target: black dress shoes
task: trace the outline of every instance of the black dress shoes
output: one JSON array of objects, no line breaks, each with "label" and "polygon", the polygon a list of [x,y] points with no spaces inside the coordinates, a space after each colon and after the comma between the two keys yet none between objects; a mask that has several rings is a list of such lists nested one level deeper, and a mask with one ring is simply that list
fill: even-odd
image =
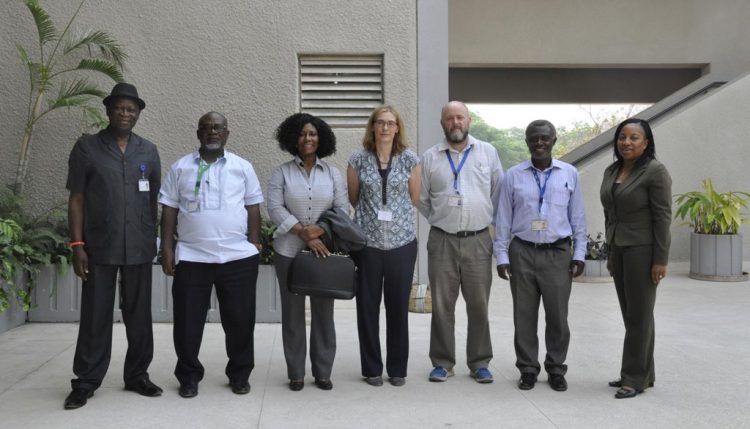
[{"label": "black dress shoes", "polygon": [[289,386],[290,390],[295,391],[301,391],[304,387],[304,380],[290,380],[289,382]]},{"label": "black dress shoes", "polygon": [[322,379],[318,379],[316,378],[314,382],[314,383],[319,389],[324,390],[330,390],[334,387],[330,379],[326,379],[326,380]]},{"label": "black dress shoes", "polygon": [[567,383],[563,374],[549,374],[548,382],[551,388],[556,391],[566,391],[568,387]]},{"label": "black dress shoes", "polygon": [[156,385],[147,378],[144,378],[132,384],[126,384],[124,390],[133,391],[143,396],[151,397],[155,397],[160,396],[163,392],[161,388]]},{"label": "black dress shoes", "polygon": [[[615,387],[619,388],[623,386],[622,385],[621,379],[616,379],[618,380],[614,380],[607,383],[611,387]],[[649,382],[648,385],[649,389],[650,388],[654,387],[654,382]]]},{"label": "black dress shoes", "polygon": [[614,397],[618,399],[631,398],[632,398],[643,392],[642,390],[637,390],[631,387],[622,387],[615,393]]},{"label": "black dress shoes", "polygon": [[246,380],[230,380],[230,384],[232,392],[239,395],[243,395],[249,393],[251,389],[250,383]]},{"label": "black dress shoes", "polygon": [[529,390],[533,389],[537,380],[537,375],[533,373],[522,373],[518,385],[519,389],[524,390]]},{"label": "black dress shoes", "polygon": [[197,383],[193,382],[185,382],[187,383],[181,384],[178,392],[181,397],[186,398],[190,398],[194,397],[198,395],[198,387]]},{"label": "black dress shoes", "polygon": [[91,390],[80,388],[74,388],[70,394],[66,398],[64,404],[64,409],[76,409],[86,405],[87,399],[92,397],[94,394],[93,390]]}]

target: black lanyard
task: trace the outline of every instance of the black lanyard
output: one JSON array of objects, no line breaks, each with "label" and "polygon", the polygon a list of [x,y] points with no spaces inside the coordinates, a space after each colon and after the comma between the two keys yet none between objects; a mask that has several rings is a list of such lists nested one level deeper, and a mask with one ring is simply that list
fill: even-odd
[{"label": "black lanyard", "polygon": [[[381,176],[381,191],[382,205],[385,206],[387,205],[387,181],[391,168],[392,161],[394,156],[393,152],[391,152],[385,171]],[[376,150],[375,155],[376,168],[380,174],[380,170],[380,162],[379,157]]]}]

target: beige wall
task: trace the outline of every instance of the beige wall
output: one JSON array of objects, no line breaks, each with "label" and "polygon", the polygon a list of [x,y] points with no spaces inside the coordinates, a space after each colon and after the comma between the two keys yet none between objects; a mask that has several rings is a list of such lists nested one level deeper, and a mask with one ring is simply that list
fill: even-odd
[{"label": "beige wall", "polygon": [[[710,2],[698,0],[582,0],[576,1],[450,0],[450,63],[452,67],[469,66],[547,66],[558,67],[652,65],[707,64],[709,73],[691,86],[700,87],[711,81],[731,80],[730,84],[659,122],[654,127],[658,158],[667,165],[673,179],[673,193],[699,189],[702,178],[711,177],[720,190],[750,190],[750,176],[744,173],[750,152],[746,136],[750,135],[750,77],[744,76],[750,69],[750,3],[744,0],[721,0]],[[607,151],[578,166],[583,182],[589,232],[603,231],[603,215],[599,200],[599,187],[603,170],[612,160],[612,151]],[[671,260],[689,259],[689,228],[674,222],[672,230]],[[746,225],[743,230],[746,249],[750,249],[750,229]],[[683,94],[695,90],[686,87]],[[668,98],[680,98],[679,93]]]},{"label": "beige wall", "polygon": [[450,62],[452,66],[471,65],[622,65],[653,64],[697,64],[712,63],[713,71],[735,75],[750,68],[750,29],[746,24],[750,19],[750,3],[745,0],[718,0],[714,1],[692,0],[580,0],[574,1],[554,0],[532,1],[502,0],[450,0]]},{"label": "beige wall", "polygon": [[[289,0],[269,1],[228,0],[213,2],[194,0],[90,0],[77,20],[80,26],[106,29],[125,46],[130,56],[126,79],[136,84],[146,105],[135,131],[159,145],[164,171],[180,156],[198,147],[195,132],[198,117],[210,110],[216,110],[228,116],[231,133],[227,147],[252,161],[265,188],[272,167],[288,159],[272,139],[273,131],[284,118],[298,109],[297,54],[384,54],[385,100],[400,109],[408,126],[408,139],[416,144],[416,3],[412,1]],[[0,96],[3,102],[0,106],[0,183],[9,183],[14,176],[18,148],[25,119],[23,112],[28,89],[24,70],[18,61],[14,45],[18,40],[33,50],[36,37],[30,15],[20,1],[6,1],[0,7],[0,58],[7,58],[0,66]],[[84,130],[77,115],[59,112],[40,123],[36,132],[28,182],[28,200],[33,207],[41,208],[66,199],[65,182],[68,154],[76,138]],[[350,154],[360,147],[362,129],[335,129],[340,144],[333,161],[343,169]],[[78,0],[41,1],[58,23],[70,15]]]}]

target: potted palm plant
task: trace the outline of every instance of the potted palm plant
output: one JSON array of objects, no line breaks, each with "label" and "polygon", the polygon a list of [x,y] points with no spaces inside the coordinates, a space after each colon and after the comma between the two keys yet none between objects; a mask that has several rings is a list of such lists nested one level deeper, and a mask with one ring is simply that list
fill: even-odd
[{"label": "potted palm plant", "polygon": [[587,236],[587,246],[585,258],[585,266],[583,275],[574,279],[579,282],[598,283],[611,282],[612,279],[607,268],[607,261],[609,249],[608,245],[605,240],[604,234],[600,232],[593,238],[589,233]]},{"label": "potted palm plant", "polygon": [[716,191],[710,179],[706,179],[702,182],[704,191],[693,191],[675,195],[677,206],[675,217],[682,220],[689,219],[689,224],[693,229],[691,241],[690,277],[695,279],[717,281],[743,281],[748,279],[747,273],[742,271],[742,236],[739,232],[739,228],[746,220],[743,216],[750,198],[750,192],[733,191],[720,193]]}]

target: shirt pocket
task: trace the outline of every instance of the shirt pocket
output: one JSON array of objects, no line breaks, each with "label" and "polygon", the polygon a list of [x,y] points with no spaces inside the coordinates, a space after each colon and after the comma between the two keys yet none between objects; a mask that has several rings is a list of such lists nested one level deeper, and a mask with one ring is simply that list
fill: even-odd
[{"label": "shirt pocket", "polygon": [[551,197],[551,201],[553,205],[566,207],[569,205],[570,197],[570,192],[566,189],[557,189],[553,191]]}]

